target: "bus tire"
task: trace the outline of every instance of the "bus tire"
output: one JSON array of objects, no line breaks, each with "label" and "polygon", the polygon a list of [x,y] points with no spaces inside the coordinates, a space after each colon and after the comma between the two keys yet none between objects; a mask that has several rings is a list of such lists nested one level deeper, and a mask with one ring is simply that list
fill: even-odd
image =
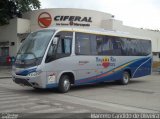
[{"label": "bus tire", "polygon": [[61,93],[65,93],[69,91],[71,86],[70,80],[69,76],[65,75],[62,75],[60,79],[58,87],[58,91]]},{"label": "bus tire", "polygon": [[130,76],[129,72],[125,71],[123,73],[122,79],[120,80],[119,81],[120,84],[123,85],[127,85],[128,84],[130,80]]}]

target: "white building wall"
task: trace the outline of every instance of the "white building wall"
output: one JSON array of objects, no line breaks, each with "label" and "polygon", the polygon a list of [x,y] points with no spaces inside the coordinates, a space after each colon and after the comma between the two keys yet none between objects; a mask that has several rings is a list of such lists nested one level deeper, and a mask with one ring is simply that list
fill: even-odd
[{"label": "white building wall", "polygon": [[24,19],[18,18],[17,21],[17,32],[18,34],[29,33],[31,31],[30,26],[31,28],[30,24],[30,20],[26,19]]},{"label": "white building wall", "polygon": [[[7,25],[1,26],[0,29],[0,42],[5,42],[9,41],[9,46],[6,47],[9,47],[9,55],[11,56],[15,56],[20,46],[20,42],[21,40],[18,36],[18,34],[29,33],[30,31],[30,20],[29,20],[16,18],[9,21],[11,22]],[[14,42],[14,45],[12,46],[11,47],[11,42]]]},{"label": "white building wall", "polygon": [[26,38],[24,37],[28,36],[26,34],[31,32],[31,29],[30,20],[26,19],[18,18],[17,21],[17,35],[18,33],[17,38],[17,52],[18,50],[19,49],[21,45],[21,41],[24,39]]},{"label": "white building wall", "polygon": [[[123,26],[122,21],[113,19],[109,19],[107,20],[103,20],[101,23],[101,28],[103,28],[109,30],[114,30],[122,29]],[[118,28],[119,29],[117,29],[117,28]]]},{"label": "white building wall", "polygon": [[[9,25],[5,25],[0,27],[0,42],[4,42],[9,41],[9,55],[11,56],[15,56],[17,52],[17,19],[14,19],[10,20],[10,21]],[[13,42],[16,44],[13,46],[11,46],[11,42]]]}]

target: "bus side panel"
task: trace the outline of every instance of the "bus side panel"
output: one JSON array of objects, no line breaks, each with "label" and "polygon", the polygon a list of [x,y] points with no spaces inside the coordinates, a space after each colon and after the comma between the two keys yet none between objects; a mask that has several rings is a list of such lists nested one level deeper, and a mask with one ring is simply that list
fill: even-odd
[{"label": "bus side panel", "polygon": [[[93,82],[99,83],[98,82],[111,82],[112,81],[118,80],[122,78],[122,73],[123,73],[123,71],[118,71],[111,74],[110,75],[103,76],[103,75],[97,76],[97,78],[96,81]],[[105,74],[104,74],[105,75]]]},{"label": "bus side panel", "polygon": [[[98,72],[99,72],[97,76],[90,77],[78,79],[76,82],[79,84],[91,83],[106,82],[122,79],[123,74],[124,70],[130,70],[131,72],[131,76],[133,75],[134,78],[143,76],[150,75],[151,73],[151,62],[152,60],[149,56],[148,58],[142,57],[126,57],[126,59],[122,57],[113,57],[119,60],[115,63],[115,67],[109,66],[109,67],[105,69],[106,68],[101,68],[100,69],[101,65],[98,65]],[[103,73],[101,72],[102,70],[103,72]],[[133,59],[131,60],[128,59]]]},{"label": "bus side panel", "polygon": [[[109,57],[103,56],[71,56],[69,57],[58,59],[52,62],[45,64],[45,71],[47,72],[47,76],[46,77],[47,81],[45,81],[47,85],[55,85],[54,83],[58,84],[61,73],[69,70],[75,73],[75,84],[78,85],[86,84],[91,83],[106,82],[116,80],[118,80],[122,78],[123,71],[126,69],[131,69],[132,75],[134,78],[142,76],[149,75],[151,72],[151,59],[149,56],[148,58],[142,57],[129,57],[111,56],[107,56]],[[48,82],[48,77],[53,74],[56,74],[56,81],[54,82]],[[108,61],[110,65],[108,66],[107,67],[107,63]],[[106,68],[103,67],[105,66]]]},{"label": "bus side panel", "polygon": [[[93,77],[97,75],[97,71],[95,70],[96,68],[95,57],[91,56],[69,56],[71,57],[66,57],[54,60],[54,61],[47,63],[44,65],[44,71],[45,71],[47,75],[46,76],[46,81],[45,81],[47,86],[51,86],[51,87],[55,85],[55,83],[58,84],[60,79],[61,75],[63,75],[63,72],[68,72],[73,74],[75,78],[75,83],[75,84],[79,83],[81,83],[76,81],[78,79],[85,79],[89,77]],[[49,77],[53,75],[55,75],[55,80],[53,81],[49,81]]]},{"label": "bus side panel", "polygon": [[152,60],[152,58],[150,57],[148,58],[144,58],[137,61],[136,61],[130,65],[130,66],[132,70],[132,78],[136,78],[144,76],[149,75],[151,74]]}]

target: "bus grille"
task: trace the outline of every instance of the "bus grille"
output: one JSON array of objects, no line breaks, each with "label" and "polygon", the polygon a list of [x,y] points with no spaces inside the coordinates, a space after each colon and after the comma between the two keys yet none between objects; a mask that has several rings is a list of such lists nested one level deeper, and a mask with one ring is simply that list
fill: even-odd
[{"label": "bus grille", "polygon": [[15,83],[20,84],[27,86],[31,86],[31,85],[27,80],[18,78],[15,78]]}]

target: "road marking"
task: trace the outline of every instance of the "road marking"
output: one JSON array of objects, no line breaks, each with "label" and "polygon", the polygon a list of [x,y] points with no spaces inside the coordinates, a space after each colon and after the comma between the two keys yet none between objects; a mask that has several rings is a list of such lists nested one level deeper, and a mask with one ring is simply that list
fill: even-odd
[{"label": "road marking", "polygon": [[0,92],[0,95],[10,94],[14,94],[13,93],[9,92]]},{"label": "road marking", "polygon": [[29,110],[35,110],[45,108],[49,108],[51,106],[47,105],[35,105],[37,106],[30,107]]},{"label": "road marking", "polygon": [[0,94],[0,97],[3,97],[6,96],[4,97],[9,96],[16,96],[17,95],[17,96],[21,94],[14,94],[12,93],[13,94],[7,93],[3,94]]},{"label": "road marking", "polygon": [[10,100],[21,99],[25,99],[25,100],[30,98],[28,96],[24,96],[16,97],[10,96],[8,97],[2,97],[1,96],[0,101]]},{"label": "road marking", "polygon": [[48,113],[59,112],[65,110],[62,108],[52,108],[48,109],[44,110],[45,109],[33,111],[30,113]]},{"label": "road marking", "polygon": [[[22,86],[16,85],[15,83],[11,84],[7,84],[4,83],[0,84],[0,88],[11,89],[17,89],[17,87],[15,86],[17,86],[22,89]],[[23,87],[23,89],[24,89],[24,88]]]},{"label": "road marking", "polygon": [[[104,110],[111,112],[117,112],[121,113],[122,112],[131,112],[146,113],[159,113],[159,111],[148,109],[138,108],[140,107],[127,106],[119,104],[118,104],[107,102],[98,101],[94,100],[86,99],[78,97],[67,95],[56,95],[55,97],[51,96],[48,96],[53,99],[62,101],[72,103],[86,106],[99,109]],[[110,110],[112,111],[109,111]]]},{"label": "road marking", "polygon": [[0,89],[0,93],[5,93],[5,91],[1,91]]},{"label": "road marking", "polygon": [[90,111],[85,109],[80,109],[82,110],[77,110],[70,112],[73,113],[90,113]]},{"label": "road marking", "polygon": [[36,106],[32,106],[28,108],[26,108],[25,113],[33,113],[40,110],[46,110],[50,109],[50,106],[48,105],[34,105]]},{"label": "road marking", "polygon": [[38,101],[40,99],[36,99],[30,98],[32,99],[19,100],[21,99],[17,100],[13,100],[9,101],[11,100],[7,101],[4,101],[0,102],[1,106],[2,104],[6,104],[19,103],[25,103],[31,101]]},{"label": "road marking", "polygon": [[63,104],[57,103],[53,103],[53,105],[57,106],[61,106]]},{"label": "road marking", "polygon": [[15,103],[7,105],[5,104],[6,105],[1,105],[0,108],[0,113],[1,111],[2,110],[6,109],[10,108],[8,109],[14,108],[23,107],[28,108],[26,107],[34,106],[36,104],[33,102],[26,102],[28,103],[24,103],[14,104]]},{"label": "road marking", "polygon": [[42,98],[42,100],[37,97],[26,96],[21,94],[13,94],[12,92],[6,91],[1,91],[0,94],[0,112],[5,112],[22,113],[27,113],[31,114],[38,113],[58,113],[63,111],[64,113],[64,110],[68,112],[78,113],[89,112],[88,110],[84,109],[79,109],[81,108],[76,109],[76,108],[72,106],[64,105],[63,103],[59,103],[56,99],[53,103],[53,99],[52,101],[44,100]]},{"label": "road marking", "polygon": [[1,110],[1,113],[7,113],[5,112],[12,113],[10,112],[17,113],[19,112],[19,113],[25,110],[25,108],[23,107],[18,107],[20,108],[16,108],[7,110]]},{"label": "road marking", "polygon": [[74,109],[76,107],[70,106],[66,106],[66,109]]},{"label": "road marking", "polygon": [[[58,100],[48,100],[48,97],[47,100],[42,98],[38,95],[39,96],[31,96],[25,95],[21,93],[17,93],[15,94],[15,90],[19,89],[13,85],[11,86],[10,86],[6,84],[4,85],[0,84],[0,87],[2,87],[2,90],[0,92],[0,112],[7,112],[28,113],[32,115],[32,114],[36,113],[57,113],[72,112],[73,110],[73,113],[84,113],[89,112],[89,110],[82,108],[77,107],[75,106],[71,106],[67,104],[60,103],[58,102],[62,102]],[[14,92],[10,91],[11,90],[9,89],[14,90]],[[71,105],[74,103],[70,103]],[[67,101],[62,101],[64,102],[66,102]],[[44,95],[43,97],[45,97]],[[2,91],[3,90],[5,91]]]}]

